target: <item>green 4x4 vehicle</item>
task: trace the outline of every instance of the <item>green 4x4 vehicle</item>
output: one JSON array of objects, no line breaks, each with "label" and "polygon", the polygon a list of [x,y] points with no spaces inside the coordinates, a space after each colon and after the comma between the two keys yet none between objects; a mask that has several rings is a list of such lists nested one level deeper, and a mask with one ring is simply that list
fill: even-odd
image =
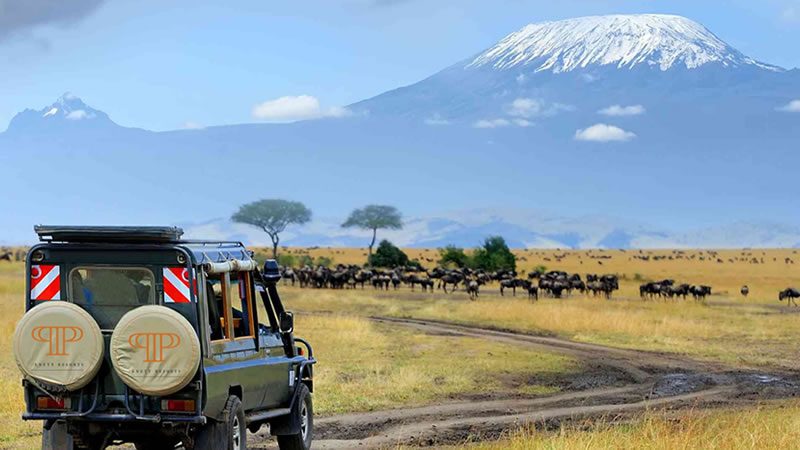
[{"label": "green 4x4 vehicle", "polygon": [[293,314],[285,310],[276,288],[281,276],[275,261],[267,260],[262,271],[242,243],[181,240],[182,229],[171,227],[86,227],[36,226],[41,242],[28,252],[26,310],[14,333],[14,357],[22,372],[26,405],[25,420],[43,420],[42,449],[102,449],[111,444],[131,442],[139,449],[172,449],[181,444],[185,449],[245,450],[247,430],[254,433],[267,423],[282,449],[310,449],[313,429],[313,352],[309,343],[293,335]]}]

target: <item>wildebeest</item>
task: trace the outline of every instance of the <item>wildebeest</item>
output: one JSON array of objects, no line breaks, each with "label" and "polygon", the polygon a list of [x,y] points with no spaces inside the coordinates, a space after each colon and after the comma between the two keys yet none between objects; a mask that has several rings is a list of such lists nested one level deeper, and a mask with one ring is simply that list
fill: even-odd
[{"label": "wildebeest", "polygon": [[534,301],[538,301],[539,295],[539,290],[537,286],[532,284],[527,288],[528,293],[528,297],[529,299],[533,299]]},{"label": "wildebeest", "polygon": [[695,300],[704,300],[706,296],[711,295],[712,289],[710,286],[702,285],[698,286],[694,285],[690,287],[690,291]]},{"label": "wildebeest", "polygon": [[791,304],[798,306],[795,299],[800,298],[800,291],[794,288],[787,288],[779,293],[779,301],[787,300],[787,306]]},{"label": "wildebeest", "polygon": [[474,300],[478,298],[479,294],[479,285],[478,281],[474,280],[472,280],[467,283],[466,287],[467,293],[468,293],[471,300]]},{"label": "wildebeest", "polygon": [[749,287],[746,285],[745,285],[741,288],[740,292],[743,297],[747,298],[749,294]]},{"label": "wildebeest", "polygon": [[504,289],[512,289],[512,295],[515,296],[516,294],[516,288],[521,287],[519,288],[524,288],[528,282],[524,280],[518,279],[505,279],[500,282],[500,290],[501,296],[504,296]]},{"label": "wildebeest", "polygon": [[12,252],[8,251],[6,251],[1,254],[0,255],[0,261],[6,261],[11,262],[12,260]]},{"label": "wildebeest", "polygon": [[464,281],[465,279],[464,275],[460,272],[456,271],[453,271],[441,276],[439,286],[446,293],[448,293],[447,288],[448,284],[453,286],[451,292],[455,291],[460,283]]}]

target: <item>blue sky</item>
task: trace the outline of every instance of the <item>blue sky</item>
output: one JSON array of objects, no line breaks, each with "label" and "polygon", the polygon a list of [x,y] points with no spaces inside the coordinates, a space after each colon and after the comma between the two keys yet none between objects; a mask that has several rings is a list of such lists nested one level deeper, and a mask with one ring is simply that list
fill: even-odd
[{"label": "blue sky", "polygon": [[593,14],[650,12],[680,14],[697,20],[743,52],[758,59],[791,68],[800,66],[800,0],[728,1],[627,1],[567,0],[559,2],[520,0],[367,0],[247,1],[225,2],[197,0],[72,0],[54,10],[36,9],[44,0],[0,0],[0,6],[17,6],[0,13],[0,59],[4,62],[0,87],[0,130],[16,112],[28,107],[42,108],[66,90],[74,93],[121,124],[159,130],[257,121],[254,106],[284,96],[308,95],[306,105],[325,114],[336,114],[336,108],[420,79],[473,54],[527,23]]}]

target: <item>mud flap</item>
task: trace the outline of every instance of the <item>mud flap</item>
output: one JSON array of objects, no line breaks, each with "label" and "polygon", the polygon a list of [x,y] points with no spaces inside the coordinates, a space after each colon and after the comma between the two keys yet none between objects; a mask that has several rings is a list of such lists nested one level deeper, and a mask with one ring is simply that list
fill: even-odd
[{"label": "mud flap", "polygon": [[55,422],[49,428],[43,425],[42,434],[42,450],[73,450],[74,446],[72,436],[67,432],[67,428],[65,422]]},{"label": "mud flap", "polygon": [[299,415],[297,411],[297,404],[295,404],[289,414],[274,419],[270,422],[270,433],[272,436],[289,435],[299,434],[301,430],[301,425]]}]

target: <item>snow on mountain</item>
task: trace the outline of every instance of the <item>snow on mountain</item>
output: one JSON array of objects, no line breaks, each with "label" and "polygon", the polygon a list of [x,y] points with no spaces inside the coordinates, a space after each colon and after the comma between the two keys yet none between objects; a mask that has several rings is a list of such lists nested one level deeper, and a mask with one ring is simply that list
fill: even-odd
[{"label": "snow on mountain", "polygon": [[761,63],[744,55],[726,43],[700,24],[680,16],[646,14],[642,15],[616,15],[587,17],[528,25],[519,31],[511,34],[470,62],[467,67],[490,66],[497,69],[506,69],[518,66],[535,66],[535,71],[567,72],[592,66],[616,66],[620,68],[633,68],[639,66],[656,67],[663,71],[678,67],[693,69],[712,63],[718,63],[725,67],[753,66],[774,71],[783,69]]},{"label": "snow on mountain", "polygon": [[78,97],[68,92],[59,97],[54,103],[39,110],[26,109],[15,116],[9,124],[8,130],[12,132],[54,130],[69,128],[73,128],[79,125],[83,128],[89,127],[98,128],[104,128],[110,126],[118,126],[110,119],[106,113],[91,107]]}]

